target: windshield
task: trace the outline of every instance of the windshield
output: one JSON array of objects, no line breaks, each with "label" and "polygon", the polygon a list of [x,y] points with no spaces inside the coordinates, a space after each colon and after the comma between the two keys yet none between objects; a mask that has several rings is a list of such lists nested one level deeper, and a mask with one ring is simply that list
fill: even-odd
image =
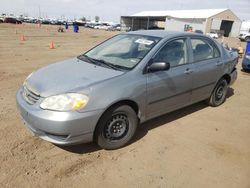
[{"label": "windshield", "polygon": [[127,34],[122,34],[114,37],[108,40],[89,51],[82,56],[84,56],[90,59],[99,61],[101,63],[112,65],[115,67],[118,67],[122,69],[126,69],[129,70],[136,66],[145,56],[155,45],[155,44],[161,39],[157,37],[137,35]]}]

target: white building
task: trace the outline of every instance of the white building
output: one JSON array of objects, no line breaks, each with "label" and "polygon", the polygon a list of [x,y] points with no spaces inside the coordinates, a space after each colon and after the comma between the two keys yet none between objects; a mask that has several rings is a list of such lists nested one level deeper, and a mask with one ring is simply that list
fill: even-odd
[{"label": "white building", "polygon": [[250,20],[248,21],[243,21],[241,27],[240,32],[250,32]]},{"label": "white building", "polygon": [[229,9],[200,9],[198,10],[178,10],[156,11],[146,11],[142,12],[129,16],[121,16],[121,26],[123,30],[130,28],[131,30],[148,29],[152,29],[162,27],[163,29],[177,31],[185,31],[185,29],[190,27],[194,30],[200,30],[205,33],[213,31],[224,34],[227,38],[228,36],[235,37],[239,34],[241,26],[241,20]]}]

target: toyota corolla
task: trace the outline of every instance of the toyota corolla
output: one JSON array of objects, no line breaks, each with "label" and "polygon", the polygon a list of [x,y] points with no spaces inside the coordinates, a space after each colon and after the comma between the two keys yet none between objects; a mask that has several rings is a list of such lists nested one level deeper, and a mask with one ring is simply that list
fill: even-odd
[{"label": "toyota corolla", "polygon": [[236,65],[238,59],[236,54],[227,50],[223,46],[207,36],[193,33],[158,31],[138,31],[119,34],[93,48],[87,52],[75,58],[52,64],[35,71],[28,76],[18,91],[16,96],[18,108],[25,123],[31,131],[43,139],[56,144],[65,145],[95,141],[101,147],[107,149],[115,149],[126,145],[134,135],[138,124],[167,113],[206,99],[208,104],[215,107],[220,105],[225,101],[228,87],[235,81],[237,76]]}]

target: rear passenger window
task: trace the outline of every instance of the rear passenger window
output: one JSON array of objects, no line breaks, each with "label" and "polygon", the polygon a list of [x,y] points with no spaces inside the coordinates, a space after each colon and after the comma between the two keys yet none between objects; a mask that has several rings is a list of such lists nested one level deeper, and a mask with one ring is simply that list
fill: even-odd
[{"label": "rear passenger window", "polygon": [[219,50],[215,47],[213,46],[207,41],[199,39],[191,39],[192,49],[193,47],[193,52],[194,62],[210,59],[219,57],[220,55]]}]

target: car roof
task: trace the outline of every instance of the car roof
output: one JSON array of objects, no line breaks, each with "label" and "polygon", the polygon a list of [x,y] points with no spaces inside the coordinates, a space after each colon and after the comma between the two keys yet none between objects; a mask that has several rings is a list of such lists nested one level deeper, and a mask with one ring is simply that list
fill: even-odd
[{"label": "car roof", "polygon": [[175,31],[159,30],[139,30],[137,31],[131,31],[126,34],[130,34],[143,35],[150,36],[164,38],[174,37],[191,35],[192,36],[204,36],[204,37],[206,36],[198,33],[183,32]]}]

